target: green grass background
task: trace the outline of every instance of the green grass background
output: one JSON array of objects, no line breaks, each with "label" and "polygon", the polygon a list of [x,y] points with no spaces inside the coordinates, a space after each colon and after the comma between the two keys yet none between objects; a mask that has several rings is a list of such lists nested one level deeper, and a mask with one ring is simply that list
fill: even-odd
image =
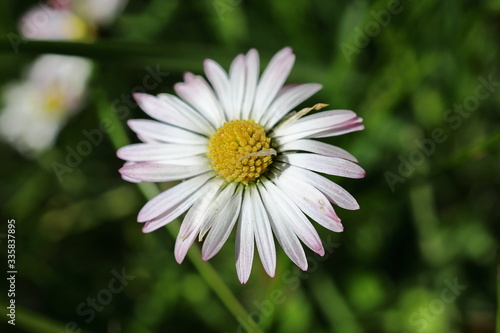
[{"label": "green grass background", "polygon": [[[454,114],[457,127],[443,117],[451,109],[472,99],[482,78],[499,82],[500,0],[388,1],[263,1],[228,0],[198,1],[132,0],[113,24],[100,30],[95,44],[28,42],[14,52],[6,36],[17,31],[16,21],[35,1],[2,1],[0,5],[0,82],[16,80],[39,53],[58,53],[88,56],[95,61],[88,101],[83,111],[71,119],[61,133],[54,148],[35,159],[25,158],[5,143],[1,143],[1,233],[6,234],[8,219],[16,219],[17,233],[16,327],[6,325],[5,307],[7,303],[5,278],[1,279],[2,332],[72,332],[73,325],[85,332],[258,332],[401,332],[495,332],[499,206],[500,87],[495,85],[489,96],[465,116]],[[279,248],[276,278],[270,279],[256,259],[248,285],[239,285],[234,268],[234,234],[211,263],[223,283],[259,325],[254,328],[246,317],[235,318],[190,260],[178,265],[173,258],[174,239],[166,228],[144,235],[135,215],[147,200],[138,186],[121,180],[117,171],[122,163],[115,155],[115,147],[138,140],[124,124],[127,118],[148,118],[137,106],[129,107],[126,115],[113,112],[124,103],[118,101],[141,83],[149,65],[169,73],[152,93],[173,92],[173,85],[181,80],[184,70],[202,74],[202,60],[212,57],[227,69],[234,55],[254,47],[260,51],[262,66],[283,46],[292,46],[298,58],[288,82],[319,82],[325,87],[302,106],[323,102],[337,109],[352,109],[364,118],[366,130],[326,140],[353,153],[367,172],[365,180],[333,179],[351,192],[362,206],[359,212],[337,209],[346,229],[338,235],[316,227],[333,252],[318,260],[309,250],[310,271],[298,271]],[[52,167],[53,161],[64,163],[68,147],[75,148],[85,137],[82,132],[98,128],[104,118],[116,125],[81,163],[59,181]],[[78,307],[107,287],[113,272],[124,270],[135,278],[91,319],[77,312]],[[442,130],[447,138],[415,164],[413,172],[399,174],[400,161],[418,157],[419,143],[430,139],[436,130]],[[386,24],[377,23],[376,13],[396,7]],[[448,283],[465,286],[449,301]],[[6,262],[6,239],[0,243],[2,268]],[[391,187],[387,180],[388,172],[403,177]],[[365,46],[360,31],[372,34]],[[141,188],[152,195],[155,187]],[[357,50],[347,56],[343,49]],[[176,235],[178,224],[170,229]]]}]

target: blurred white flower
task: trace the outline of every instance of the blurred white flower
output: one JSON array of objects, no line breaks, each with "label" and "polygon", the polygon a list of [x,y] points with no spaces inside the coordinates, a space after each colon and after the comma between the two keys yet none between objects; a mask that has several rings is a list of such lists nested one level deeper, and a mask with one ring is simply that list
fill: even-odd
[{"label": "blurred white flower", "polygon": [[4,106],[0,116],[0,134],[4,139],[12,144],[20,151],[26,153],[35,153],[43,151],[53,144],[58,133],[69,117],[81,108],[87,84],[91,71],[91,61],[82,58],[54,55],[43,55],[36,60],[29,70],[25,79],[20,82],[12,83],[4,88],[3,95]]},{"label": "blurred white flower", "polygon": [[[0,116],[0,135],[22,152],[27,153],[41,152],[53,144],[57,135],[70,116],[80,109],[83,101],[87,83],[91,70],[91,62],[86,59],[77,57],[54,55],[43,55],[35,60],[26,77],[19,82],[12,83],[6,86],[3,93],[4,107]],[[61,0],[50,0],[47,5],[41,4],[34,7],[25,13],[19,23],[19,29],[24,38],[35,40],[93,41],[96,34],[96,24],[105,24],[110,22],[123,8],[127,1],[121,0],[98,1],[90,0],[81,1]]]},{"label": "blurred white flower", "polygon": [[110,23],[116,16],[120,14],[127,4],[127,0],[84,0],[82,1],[72,1],[71,6],[76,13],[97,25],[105,25]]},{"label": "blurred white flower", "polygon": [[[35,60],[27,75],[23,80],[6,85],[3,92],[4,107],[0,115],[0,135],[22,152],[27,153],[41,152],[53,144],[57,135],[69,117],[81,108],[91,70],[91,62],[84,58],[56,55],[43,55]],[[49,0],[46,5],[41,3],[27,11],[22,17],[19,23],[19,30],[23,37],[34,40],[57,40],[86,42],[95,40],[97,25],[107,24],[119,14],[126,4],[127,0],[83,0],[79,1],[65,0]]]},{"label": "blurred white flower", "polygon": [[70,11],[65,9],[57,9],[44,5],[39,5],[34,7],[24,14],[19,23],[19,29],[24,38],[36,40],[56,40],[79,41],[88,41],[93,39],[95,35],[95,28],[92,24],[87,22]]}]

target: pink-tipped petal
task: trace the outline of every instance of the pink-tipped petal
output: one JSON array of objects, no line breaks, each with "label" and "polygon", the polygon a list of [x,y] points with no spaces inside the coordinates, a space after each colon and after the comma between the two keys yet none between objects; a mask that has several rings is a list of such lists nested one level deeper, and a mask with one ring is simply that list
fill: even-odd
[{"label": "pink-tipped petal", "polygon": [[178,205],[192,195],[209,179],[214,176],[212,173],[207,173],[187,180],[159,194],[149,201],[141,210],[138,215],[138,221],[143,222],[151,220],[163,214],[167,211]]},{"label": "pink-tipped petal", "polygon": [[270,277],[274,277],[276,268],[276,251],[271,227],[268,215],[258,191],[254,186],[247,191],[249,192],[255,218],[255,240],[261,261],[266,272]]},{"label": "pink-tipped petal", "polygon": [[258,84],[255,99],[255,103],[253,109],[252,116],[255,121],[259,122],[273,100],[283,85],[289,74],[293,66],[295,60],[295,56],[292,52],[292,48],[286,47],[277,53],[271,60],[267,67],[264,71]]},{"label": "pink-tipped petal", "polygon": [[263,197],[265,206],[270,218],[271,227],[279,243],[287,255],[301,270],[307,270],[308,265],[304,250],[295,233],[287,224],[286,216],[283,211],[283,208],[277,205],[273,199],[273,197],[269,192],[266,186],[262,186],[258,188],[261,195]]},{"label": "pink-tipped petal", "polygon": [[325,111],[306,116],[288,124],[278,127],[275,131],[275,136],[278,137],[287,136],[300,133],[317,133],[332,128],[338,127],[339,125],[356,118],[356,113],[349,110],[333,110],[331,111]]},{"label": "pink-tipped petal", "polygon": [[338,217],[326,196],[313,186],[290,175],[285,171],[276,181],[276,185],[293,200],[298,207],[313,220],[329,230],[336,232],[342,232],[344,229]]},{"label": "pink-tipped petal", "polygon": [[[192,128],[186,128],[192,131],[203,135],[209,137],[215,132],[216,128],[211,122],[198,111],[193,108],[188,104],[178,97],[170,94],[163,93],[158,95],[158,99],[172,106],[173,110],[175,110],[175,117],[182,117],[183,121],[189,122]],[[173,125],[180,126],[175,124]]]},{"label": "pink-tipped petal", "polygon": [[180,236],[177,237],[174,250],[174,254],[176,261],[180,264],[182,263],[189,249],[192,245],[197,236],[196,232],[191,234],[185,238],[181,238]]},{"label": "pink-tipped petal", "polygon": [[319,84],[305,84],[289,87],[284,87],[273,102],[266,113],[262,116],[262,121],[266,128],[271,129],[275,125],[288,113],[301,103],[310,97],[323,87]]},{"label": "pink-tipped petal", "polygon": [[147,221],[142,228],[142,232],[147,233],[154,231],[166,225],[174,220],[184,213],[187,210],[200,198],[201,194],[196,192],[184,200],[175,205],[172,206],[166,211],[158,217],[154,219]]},{"label": "pink-tipped petal", "polygon": [[246,72],[245,89],[243,100],[241,113],[242,119],[249,119],[254,103],[255,99],[255,95],[257,88],[257,83],[259,75],[260,67],[259,54],[255,49],[251,49],[247,54],[245,60],[245,68]]},{"label": "pink-tipped petal", "polygon": [[244,284],[248,281],[251,271],[254,254],[254,213],[252,209],[251,203],[248,197],[244,195],[242,205],[241,212],[236,235],[236,264],[237,274],[240,282]]},{"label": "pink-tipped petal", "polygon": [[187,165],[182,165],[164,164],[156,162],[140,162],[133,165],[125,165],[118,171],[124,176],[146,182],[165,182],[186,179],[212,170],[209,164]]},{"label": "pink-tipped petal", "polygon": [[340,158],[348,160],[357,163],[358,161],[354,156],[343,149],[335,146],[318,141],[305,139],[301,139],[303,140],[298,140],[289,142],[279,147],[280,152],[295,151],[304,151],[318,154],[327,156]]},{"label": "pink-tipped petal", "polygon": [[243,99],[245,91],[245,82],[246,78],[245,63],[245,56],[241,54],[236,57],[231,65],[229,74],[230,80],[231,107],[228,113],[228,119],[229,121],[237,119],[241,119],[241,112]]},{"label": "pink-tipped petal", "polygon": [[230,90],[230,84],[229,79],[227,74],[221,66],[216,62],[210,59],[204,60],[204,69],[208,79],[210,83],[214,89],[220,102],[222,107],[227,115],[231,112],[232,104]]},{"label": "pink-tipped petal", "polygon": [[204,117],[210,121],[212,125],[216,128],[220,127],[225,122],[225,116],[222,108],[213,91],[205,80],[200,76],[195,76],[192,80],[181,83],[177,83],[174,87],[175,91],[181,98],[192,106],[201,113]]},{"label": "pink-tipped petal", "polygon": [[358,165],[352,162],[339,158],[306,153],[296,153],[294,154],[289,154],[278,156],[277,160],[306,169],[331,175],[340,176],[348,178],[363,178],[366,174],[364,170]]},{"label": "pink-tipped petal", "polygon": [[217,216],[214,212],[216,208],[214,204],[219,191],[224,181],[222,178],[216,177],[210,181],[197,191],[201,195],[201,199],[197,201],[195,205],[188,212],[185,217],[180,231],[178,237],[182,238],[186,238],[193,233],[198,234],[201,229],[207,224],[211,224]]},{"label": "pink-tipped petal", "polygon": [[350,210],[355,210],[359,209],[359,205],[353,196],[342,187],[326,178],[316,173],[309,170],[293,166],[288,166],[286,170],[287,174],[293,175],[295,177],[304,180],[319,190],[327,197],[329,201],[342,208]]},{"label": "pink-tipped petal", "polygon": [[208,145],[208,138],[184,129],[156,121],[144,119],[134,119],[127,122],[127,123],[132,130],[140,136],[142,140],[170,143],[194,145],[201,144]]},{"label": "pink-tipped petal", "polygon": [[[242,201],[243,188],[232,183],[227,186],[222,192],[217,201],[219,209],[215,221],[204,242],[202,250],[202,259],[205,261],[210,259],[219,252],[219,251],[228,238],[240,214]],[[202,229],[201,233],[204,233]]]},{"label": "pink-tipped petal", "polygon": [[202,120],[196,122],[185,113],[181,112],[177,105],[173,104],[170,100],[142,93],[134,93],[134,98],[143,111],[147,113],[150,116],[160,121],[205,135],[209,135],[213,132],[208,130],[210,128],[205,125]]},{"label": "pink-tipped petal", "polygon": [[308,135],[307,138],[322,138],[326,137],[337,136],[353,132],[362,130],[365,128],[364,125],[359,123],[363,120],[361,118],[357,118],[356,120],[349,123],[341,127],[328,129],[314,134]]},{"label": "pink-tipped petal", "polygon": [[290,200],[283,190],[270,181],[265,183],[266,188],[270,192],[276,205],[282,208],[284,220],[288,222],[290,226],[304,244],[312,250],[320,255],[324,255],[324,249],[319,236],[317,232],[308,219],[292,200]]},{"label": "pink-tipped petal", "polygon": [[172,159],[174,164],[176,159],[183,158],[202,154],[206,154],[208,150],[207,146],[203,145],[167,144],[169,143],[141,143],[139,144],[133,144],[120,148],[117,152],[118,157],[124,160],[137,162],[146,161],[163,161],[167,163]]},{"label": "pink-tipped petal", "polygon": [[201,189],[197,191],[198,198],[197,196],[196,202],[186,215],[179,231],[176,241],[174,253],[177,262],[180,263],[184,260],[186,254],[189,249],[198,235],[200,230],[207,221],[207,219],[211,216],[210,211],[210,207],[216,194],[221,185],[224,181],[221,179],[215,178],[205,184]]}]

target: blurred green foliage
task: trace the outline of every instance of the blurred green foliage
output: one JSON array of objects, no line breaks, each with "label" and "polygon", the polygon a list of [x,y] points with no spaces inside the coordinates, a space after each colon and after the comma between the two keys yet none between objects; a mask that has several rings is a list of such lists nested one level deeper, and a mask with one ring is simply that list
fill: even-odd
[{"label": "blurred green foliage", "polygon": [[[174,238],[163,229],[150,234],[143,234],[135,216],[146,200],[136,185],[123,181],[116,170],[122,165],[108,136],[60,182],[52,169],[52,161],[64,162],[68,147],[75,147],[85,138],[81,131],[96,129],[112,108],[126,105],[120,100],[141,84],[149,66],[170,73],[151,93],[171,92],[185,70],[201,74],[203,58],[213,58],[227,69],[234,55],[257,47],[264,65],[276,51],[289,44],[298,57],[288,82],[319,82],[325,87],[303,106],[326,102],[336,109],[354,109],[365,121],[366,130],[328,140],[354,154],[368,173],[364,180],[335,179],[359,200],[361,211],[338,210],[346,231],[336,235],[317,227],[326,244],[336,244],[325,259],[311,258],[309,272],[300,272],[279,249],[276,278],[268,278],[257,259],[248,285],[239,285],[234,269],[234,236],[211,262],[230,289],[265,332],[409,332],[495,332],[496,250],[498,245],[500,138],[499,124],[500,96],[498,82],[466,117],[452,110],[475,95],[482,78],[499,82],[500,8],[499,0],[411,1],[256,1],[234,0],[185,1],[133,0],[112,25],[100,29],[96,43],[83,45],[27,43],[14,54],[7,39],[2,39],[0,58],[0,82],[16,81],[38,53],[53,52],[90,56],[96,62],[87,106],[62,131],[55,147],[34,160],[23,156],[5,143],[0,144],[2,183],[0,194],[3,235],[7,219],[16,219],[17,259],[18,274],[16,284],[17,324],[14,328],[1,319],[2,332],[64,332],[69,321],[85,332],[239,332],[254,331],[246,318],[234,319],[190,261],[178,266],[173,257]],[[124,270],[134,278],[91,318],[77,309],[108,286],[114,272]],[[0,5],[1,36],[17,31],[16,22],[35,1],[3,1]],[[117,142],[138,141],[130,131],[116,127],[111,134]],[[134,104],[120,123],[129,118],[147,118]],[[447,138],[440,143],[433,139],[434,130],[442,130]],[[2,239],[2,263],[6,262],[6,241]],[[453,293],[449,283],[466,286]],[[2,309],[7,304],[2,290]]]}]

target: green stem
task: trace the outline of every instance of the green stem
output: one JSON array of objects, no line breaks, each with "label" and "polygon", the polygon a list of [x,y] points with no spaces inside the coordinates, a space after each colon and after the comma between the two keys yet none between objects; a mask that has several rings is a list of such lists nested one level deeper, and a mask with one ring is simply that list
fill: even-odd
[{"label": "green stem", "polygon": [[[7,35],[7,38],[0,38],[0,54],[5,55],[11,54],[15,55],[19,54],[36,55],[48,53],[84,57],[104,62],[111,62],[115,65],[120,62],[126,62],[129,67],[131,63],[141,65],[160,65],[167,70],[174,70],[181,68],[185,71],[199,72],[203,69],[202,58],[186,57],[186,54],[203,54],[203,58],[217,59],[220,64],[226,67],[230,64],[234,56],[219,48],[213,48],[203,45],[197,45],[182,43],[170,44],[152,43],[141,43],[122,41],[97,41],[90,43],[59,41],[47,41],[29,40]],[[296,80],[314,81],[323,73],[322,68],[315,63],[304,63],[300,66],[296,66],[289,79]],[[263,63],[271,58],[272,54],[264,50],[260,52]]]},{"label": "green stem", "polygon": [[[204,262],[201,258],[201,251],[197,245],[193,244],[187,255],[188,258],[199,272],[206,282],[238,322],[245,319],[253,328],[253,332],[262,332],[258,326],[250,316],[220,276],[208,262]],[[106,98],[102,89],[98,89],[96,99],[98,102],[98,109],[101,119],[107,119],[111,121],[116,129],[108,133],[113,145],[118,148],[129,143],[124,134],[123,126],[110,105],[106,102]],[[138,186],[145,198],[149,200],[160,193],[158,187],[152,183],[139,183]],[[175,239],[178,228],[179,220],[168,224],[166,228]]]},{"label": "green stem", "polygon": [[354,333],[359,333],[363,331],[362,328],[356,320],[354,315],[347,302],[332,279],[325,277],[322,273],[318,273],[312,280],[310,284],[313,295],[317,301],[325,317],[328,318],[331,332]]},{"label": "green stem", "polygon": [[[50,333],[60,333],[68,331],[66,325],[69,329],[69,324],[65,325],[61,323],[47,318],[36,313],[16,305],[16,315],[15,324],[22,329],[27,332]],[[7,305],[4,303],[0,303],[1,309],[5,309]],[[79,328],[79,332],[83,333],[87,332]],[[8,316],[6,320],[10,320]],[[75,328],[73,326],[72,330]]]},{"label": "green stem", "polygon": [[213,57],[222,60],[222,63],[230,63],[231,59],[226,55],[215,49],[205,48],[189,44],[182,44],[168,45],[156,43],[138,43],[122,41],[98,41],[90,43],[59,41],[49,41],[29,40],[23,39],[16,35],[18,39],[8,35],[8,38],[0,38],[0,54],[3,55],[28,55],[55,54],[84,57],[105,63],[110,61],[114,65],[121,62],[126,63],[127,67],[133,64],[140,66],[149,65],[161,65],[162,69],[172,70],[178,68],[183,68],[184,70],[197,72],[202,70],[202,62],[185,56],[185,54],[204,54],[208,57]]},{"label": "green stem", "polygon": [[187,51],[195,52],[204,50],[203,48],[190,45],[167,45],[155,43],[138,43],[119,41],[121,42],[98,41],[90,43],[61,41],[52,41],[32,40],[24,39],[17,35],[9,35],[8,33],[7,38],[0,38],[0,52],[5,53],[22,53],[35,54],[50,53],[79,56],[91,58],[103,58],[116,59],[118,55],[122,57],[136,58],[139,57],[157,57],[180,56]]}]

